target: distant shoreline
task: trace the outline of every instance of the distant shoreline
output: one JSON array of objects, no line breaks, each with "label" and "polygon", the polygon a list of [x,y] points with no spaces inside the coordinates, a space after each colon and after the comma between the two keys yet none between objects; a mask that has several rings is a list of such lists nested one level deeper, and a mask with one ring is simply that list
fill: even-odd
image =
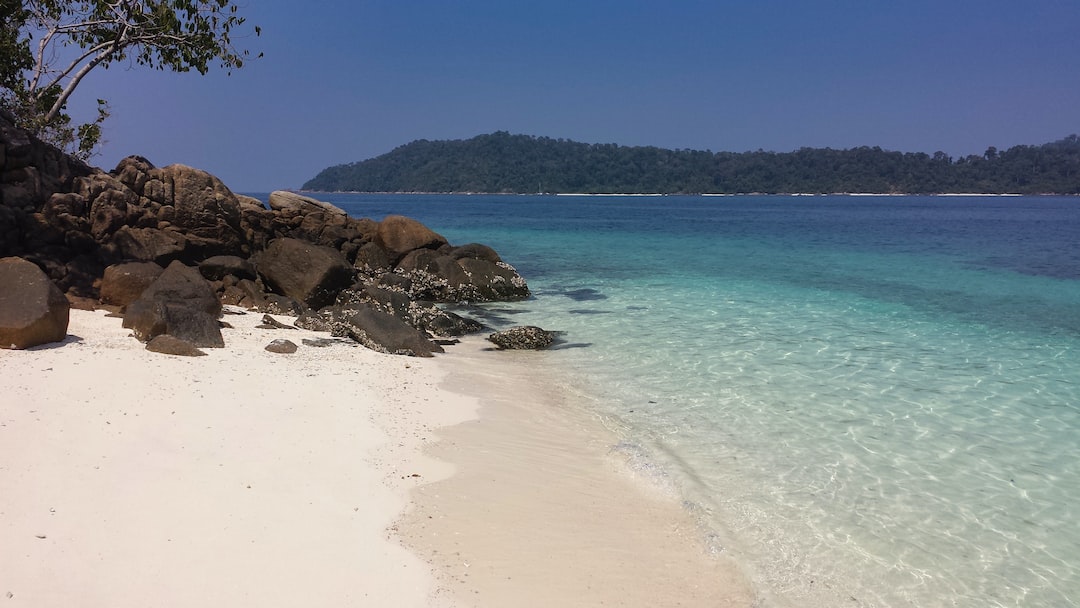
[{"label": "distant shoreline", "polygon": [[1037,194],[1005,193],[946,192],[932,193],[884,193],[862,192],[812,193],[764,193],[760,192],[746,193],[519,193],[497,192],[474,192],[470,191],[454,192],[404,191],[331,191],[309,190],[291,190],[289,191],[309,195],[345,194],[350,195],[389,195],[458,196],[521,196],[526,197],[545,196],[568,197],[742,197],[872,197],[1056,197],[1080,197],[1080,194],[1041,193]]}]

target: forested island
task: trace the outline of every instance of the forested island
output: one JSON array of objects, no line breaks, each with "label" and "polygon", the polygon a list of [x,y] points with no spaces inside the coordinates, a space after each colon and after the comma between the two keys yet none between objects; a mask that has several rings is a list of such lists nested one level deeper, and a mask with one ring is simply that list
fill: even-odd
[{"label": "forested island", "polygon": [[303,190],[328,192],[537,193],[693,194],[800,193],[869,193],[914,194],[957,193],[1080,194],[1080,138],[1075,134],[1054,142],[1036,146],[1018,145],[1001,152],[992,146],[983,154],[953,158],[941,151],[932,154],[889,151],[876,146],[847,149],[805,148],[785,153],[758,151],[735,153],[580,143],[563,139],[512,134],[502,131],[462,140],[415,141],[368,160],[329,167],[303,185]]}]

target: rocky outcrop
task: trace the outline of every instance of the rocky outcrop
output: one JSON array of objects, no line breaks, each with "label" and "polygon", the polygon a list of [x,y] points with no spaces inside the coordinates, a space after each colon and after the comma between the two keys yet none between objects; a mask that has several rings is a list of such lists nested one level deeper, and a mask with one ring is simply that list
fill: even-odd
[{"label": "rocky outcrop", "polygon": [[[222,302],[271,314],[302,316],[314,327],[346,313],[363,321],[346,332],[374,349],[426,355],[441,350],[430,338],[479,331],[479,323],[440,309],[439,303],[523,299],[530,294],[524,280],[490,248],[476,243],[453,248],[444,237],[416,220],[392,215],[380,221],[352,217],[332,204],[290,192],[272,192],[267,203],[234,194],[214,175],[181,164],[159,168],[138,155],[123,159],[112,172],[104,172],[74,160],[13,126],[13,119],[0,108],[0,256],[21,256],[39,267],[72,302],[100,302],[121,308],[134,334],[146,342],[160,335],[181,335],[198,346],[219,346],[218,319]],[[318,312],[336,305],[342,310]]]},{"label": "rocky outcrop", "polygon": [[500,349],[527,350],[539,350],[549,348],[554,342],[554,333],[534,326],[519,326],[491,334],[488,339]]},{"label": "rocky outcrop", "polygon": [[24,349],[48,343],[61,341],[66,337],[69,318],[69,304],[66,298],[41,269],[33,263],[17,257],[0,258],[0,348],[11,349]]}]

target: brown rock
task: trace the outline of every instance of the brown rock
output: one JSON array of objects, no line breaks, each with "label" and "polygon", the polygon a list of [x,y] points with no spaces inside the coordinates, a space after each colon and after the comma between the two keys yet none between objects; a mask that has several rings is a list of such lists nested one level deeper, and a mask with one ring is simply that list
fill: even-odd
[{"label": "brown rock", "polygon": [[413,219],[396,215],[386,216],[380,223],[375,236],[375,242],[385,249],[395,261],[399,259],[409,252],[416,249],[436,249],[447,244],[447,240],[421,223]]},{"label": "brown rock", "polygon": [[296,344],[286,339],[275,339],[265,347],[267,351],[280,354],[291,354],[296,352],[298,348]]},{"label": "brown rock", "polygon": [[161,266],[152,262],[131,262],[106,267],[100,288],[100,298],[103,303],[119,306],[126,306],[138,299],[151,284],[160,277],[164,270]]},{"label": "brown rock", "polygon": [[70,306],[64,295],[38,266],[21,258],[9,257],[0,259],[0,348],[21,349],[63,340],[67,334]]},{"label": "brown rock", "polygon": [[347,216],[346,212],[332,204],[287,191],[275,191],[270,194],[268,200],[269,207],[273,210],[292,212],[302,215],[313,212],[326,212],[334,215]]},{"label": "brown rock", "polygon": [[155,337],[147,343],[146,349],[153,352],[181,356],[204,356],[207,354],[188,341],[176,337],[163,334]]}]

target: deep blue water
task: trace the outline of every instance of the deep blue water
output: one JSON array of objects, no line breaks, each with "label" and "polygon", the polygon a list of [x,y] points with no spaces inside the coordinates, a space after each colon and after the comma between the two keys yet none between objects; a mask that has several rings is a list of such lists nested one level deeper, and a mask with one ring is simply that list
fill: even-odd
[{"label": "deep blue water", "polygon": [[493,246],[528,279],[536,297],[526,302],[491,306],[494,324],[533,324],[562,331],[569,347],[551,352],[552,364],[564,368],[567,388],[622,435],[617,451],[639,470],[673,489],[699,515],[710,544],[741,559],[773,604],[796,606],[1080,606],[1080,363],[1080,199],[1000,197],[623,197],[321,195],[358,217],[404,214],[419,219],[457,244],[475,241]]}]

